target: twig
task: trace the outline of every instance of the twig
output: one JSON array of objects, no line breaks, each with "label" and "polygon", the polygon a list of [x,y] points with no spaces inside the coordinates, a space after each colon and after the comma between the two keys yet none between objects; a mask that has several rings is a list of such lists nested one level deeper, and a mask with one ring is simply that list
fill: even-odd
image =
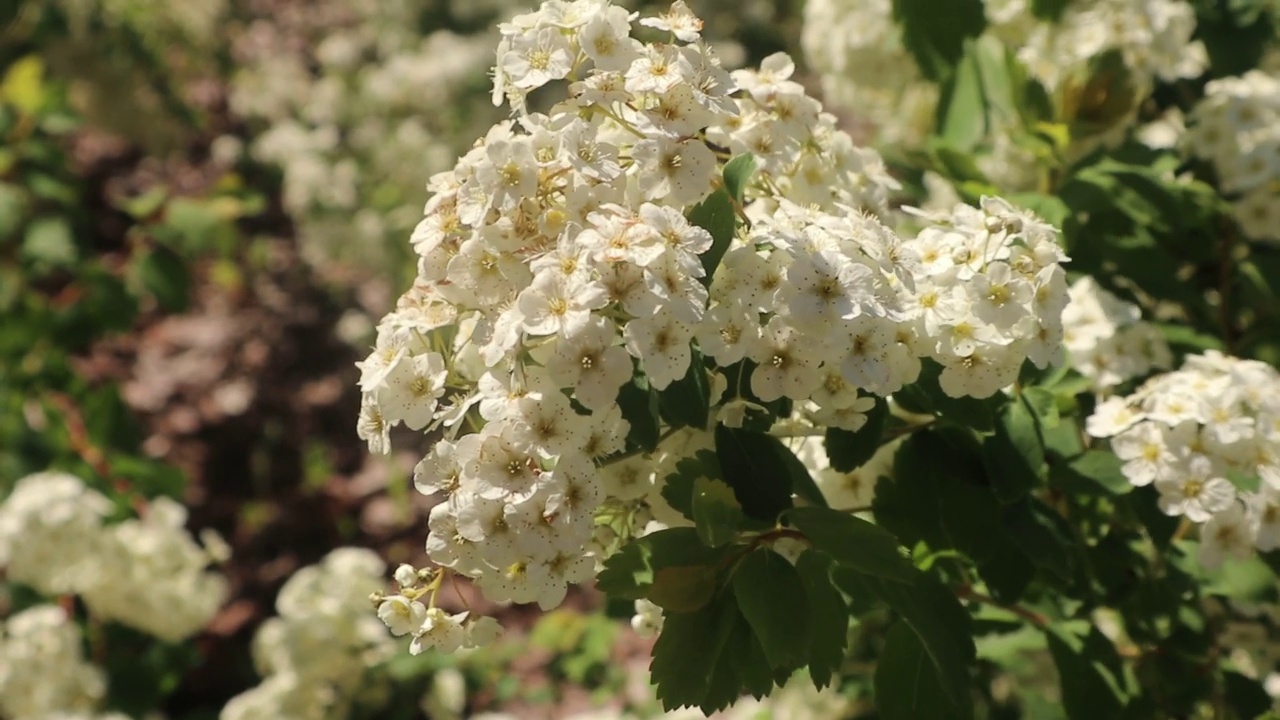
[{"label": "twig", "polygon": [[106,481],[118,492],[130,496],[132,506],[140,516],[145,514],[147,506],[146,500],[134,492],[131,483],[114,472],[104,452],[92,442],[82,414],[70,397],[62,393],[50,393],[49,402],[62,414],[68,434],[68,441],[73,452],[84,462],[89,465],[93,472]]},{"label": "twig", "polygon": [[988,595],[977,592],[969,585],[961,585],[954,590],[959,598],[978,602],[1002,609],[1014,614],[1041,628],[1046,628],[1050,626],[1049,619],[1038,613],[1018,605],[1004,605]]}]

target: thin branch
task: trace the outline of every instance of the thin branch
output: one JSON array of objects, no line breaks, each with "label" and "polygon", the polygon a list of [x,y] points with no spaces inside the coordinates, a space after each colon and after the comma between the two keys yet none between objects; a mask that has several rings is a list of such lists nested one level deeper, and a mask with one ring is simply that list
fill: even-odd
[{"label": "thin branch", "polygon": [[1048,618],[1034,611],[1018,605],[1004,605],[988,595],[976,591],[969,585],[961,585],[954,590],[959,598],[989,605],[1004,610],[1024,619],[1041,628],[1047,628],[1051,624]]}]

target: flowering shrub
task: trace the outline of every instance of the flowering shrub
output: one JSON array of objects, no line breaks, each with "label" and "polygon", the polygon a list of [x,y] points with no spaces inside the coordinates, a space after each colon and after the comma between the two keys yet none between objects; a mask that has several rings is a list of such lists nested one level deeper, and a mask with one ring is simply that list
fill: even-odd
[{"label": "flowering shrub", "polygon": [[[453,168],[432,178],[424,218],[412,234],[418,278],[379,325],[376,348],[361,364],[359,433],[374,453],[388,453],[398,425],[428,435],[431,446],[413,474],[418,491],[436,498],[425,548],[432,567],[401,566],[393,592],[374,594],[378,615],[414,654],[479,646],[494,630],[473,613],[449,614],[435,604],[444,585],[469,580],[491,601],[558,606],[572,584],[588,582],[635,607],[634,629],[657,636],[650,673],[664,706],[720,710],[745,693],[761,698],[803,667],[816,686],[868,687],[882,719],[1031,712],[1044,688],[996,686],[988,672],[1021,684],[1018,651],[994,648],[1015,631],[1056,669],[1069,718],[1191,714],[1216,692],[1243,718],[1271,703],[1254,681],[1271,668],[1222,666],[1215,628],[1235,611],[1202,598],[1264,599],[1259,590],[1225,590],[1209,581],[1229,557],[1271,578],[1252,553],[1272,549],[1269,366],[1216,352],[1189,355],[1182,370],[1146,379],[1196,349],[1267,342],[1267,310],[1236,313],[1237,303],[1270,288],[1235,235],[1217,178],[1183,162],[1176,107],[1163,106],[1164,88],[1202,76],[1224,49],[1213,33],[1259,21],[1256,16],[1204,14],[1184,2],[962,3],[941,14],[918,2],[849,5],[850,33],[833,32],[841,4],[809,3],[810,41],[826,61],[828,90],[852,79],[851,101],[894,122],[892,157],[962,202],[896,211],[902,187],[876,152],[858,146],[795,80],[792,60],[775,53],[754,69],[726,72],[701,39],[702,23],[681,1],[653,17],[588,0],[550,3],[500,26],[493,99],[512,108]],[[1250,115],[1246,147],[1265,147],[1264,120]],[[854,669],[859,656],[875,659],[873,678]],[[937,111],[919,115],[904,107],[934,99]],[[1227,151],[1190,150],[1229,165]],[[1170,633],[1173,622],[1193,624],[1186,639]],[[1192,124],[1213,122],[1208,109],[1191,113]],[[1066,269],[1087,274],[1068,287]],[[1222,92],[1210,82],[1205,108]]]}]

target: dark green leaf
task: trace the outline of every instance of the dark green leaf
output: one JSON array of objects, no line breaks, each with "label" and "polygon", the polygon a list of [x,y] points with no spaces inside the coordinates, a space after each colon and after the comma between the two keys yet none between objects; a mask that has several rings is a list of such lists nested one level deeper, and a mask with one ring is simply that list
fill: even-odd
[{"label": "dark green leaf", "polygon": [[703,476],[694,480],[692,499],[692,513],[698,534],[703,543],[712,547],[717,547],[731,542],[737,538],[744,516],[731,488],[721,480]]},{"label": "dark green leaf", "polygon": [[1028,498],[1023,502],[1009,508],[1006,512],[1006,527],[1019,546],[1035,565],[1065,580],[1070,580],[1073,568],[1071,530],[1064,519],[1038,499]]},{"label": "dark green leaf", "polygon": [[633,540],[605,561],[604,567],[597,577],[597,587],[612,596],[630,599],[644,598],[656,580],[656,572],[664,568],[686,566],[711,565],[719,562],[725,556],[726,548],[710,548],[702,544],[694,527],[681,527],[661,530]]},{"label": "dark green leaf", "polygon": [[942,5],[933,0],[893,0],[893,14],[901,29],[903,44],[913,56],[922,73],[931,80],[938,81],[946,78],[963,53],[963,44],[966,38],[980,36],[986,25],[984,8],[981,0],[952,0]]},{"label": "dark green leaf", "polygon": [[739,611],[737,623],[726,649],[732,668],[740,679],[743,689],[758,699],[768,694],[774,687],[773,673],[760,641],[753,632],[749,624]]},{"label": "dark green leaf", "polygon": [[1240,718],[1256,718],[1272,708],[1273,701],[1262,684],[1237,672],[1227,671],[1222,674],[1225,687],[1225,698]]},{"label": "dark green leaf", "polygon": [[694,520],[692,505],[694,483],[698,478],[705,477],[720,479],[719,464],[713,451],[703,449],[698,451],[694,456],[681,458],[676,465],[676,471],[666,477],[661,492],[662,497],[673,508],[690,520]]},{"label": "dark green leaf", "polygon": [[628,422],[630,427],[627,437],[627,446],[651,452],[656,448],[660,434],[659,405],[658,394],[648,385],[647,378],[637,375],[629,382],[621,387],[617,400],[624,419]]},{"label": "dark green leaf", "polygon": [[1059,672],[1062,701],[1070,720],[1092,720],[1119,717],[1125,705],[1125,699],[1117,680],[1105,663],[1090,655],[1085,640],[1068,631],[1047,629],[1046,633],[1049,649]]},{"label": "dark green leaf", "polygon": [[755,171],[756,163],[754,156],[748,152],[732,158],[724,167],[723,172],[725,187],[729,194],[733,198],[741,205],[744,201],[746,187]]},{"label": "dark green leaf", "polygon": [[677,565],[656,569],[653,574],[653,582],[646,594],[647,599],[665,610],[676,613],[687,613],[699,610],[712,600],[717,587],[717,567],[713,565]]},{"label": "dark green leaf", "polygon": [[807,663],[811,628],[807,601],[804,592],[797,592],[802,586],[802,579],[798,571],[785,558],[768,548],[750,552],[738,566],[732,578],[732,586],[739,608],[759,640],[773,670],[799,668]]},{"label": "dark green leaf", "polygon": [[161,309],[167,312],[180,312],[186,309],[189,299],[191,278],[187,267],[183,259],[171,250],[162,246],[157,246],[146,252],[136,261],[138,277],[143,287],[154,296]]},{"label": "dark green leaf", "polygon": [[1123,495],[1131,492],[1135,487],[1123,476],[1122,463],[1113,453],[1099,450],[1089,450],[1064,462],[1054,464],[1050,471],[1050,479],[1053,485],[1067,491],[1097,494]]},{"label": "dark green leaf", "polygon": [[892,580],[911,581],[916,575],[915,567],[900,553],[898,540],[888,531],[859,518],[836,510],[812,507],[797,507],[786,512],[786,519],[808,538],[814,548],[828,554],[838,563],[864,573]]},{"label": "dark green leaf", "polygon": [[956,720],[970,716],[948,701],[942,679],[919,637],[906,623],[899,621],[889,627],[876,667],[874,681],[876,705],[882,720]]},{"label": "dark green leaf", "polygon": [[672,428],[689,427],[705,429],[709,419],[709,387],[707,371],[701,354],[695,346],[691,351],[690,365],[684,377],[673,382],[669,386],[658,393],[660,415]]},{"label": "dark green leaf", "polygon": [[882,397],[876,397],[876,404],[867,414],[866,424],[856,432],[852,432],[838,428],[828,428],[825,435],[825,448],[832,468],[841,473],[852,472],[870,460],[880,446],[884,429],[889,416],[887,403]]},{"label": "dark green leaf", "polygon": [[737,678],[715,673],[739,617],[732,594],[724,593],[695,613],[664,613],[663,629],[653,648],[650,677],[664,708],[670,710],[687,706],[701,706],[710,699],[724,697],[727,688],[736,696],[738,688]]},{"label": "dark green leaf", "polygon": [[924,573],[918,573],[916,581],[911,583],[893,582],[863,575],[864,587],[876,595],[898,614],[903,622],[916,637],[928,661],[928,667],[936,678],[936,687],[948,706],[962,717],[970,717],[972,713],[969,669],[976,656],[970,618],[952,591],[932,577]]},{"label": "dark green leaf", "polygon": [[981,446],[967,433],[957,430],[930,429],[916,432],[898,448],[892,480],[884,479],[878,484],[873,506],[877,521],[908,546],[923,541],[934,551],[955,549],[974,561],[993,593],[1001,600],[1013,601],[1023,592],[1034,574],[1034,568],[1002,525],[1002,509],[988,483],[981,459]]},{"label": "dark green leaf", "polygon": [[1045,455],[1034,416],[1023,400],[1019,396],[999,409],[994,434],[986,438],[983,445],[983,458],[997,498],[1004,503],[1012,503],[1022,498],[1040,482],[1045,462]]},{"label": "dark green leaf", "polygon": [[787,459],[791,452],[775,438],[764,433],[731,428],[718,424],[714,434],[716,451],[723,478],[732,489],[746,516],[771,523],[780,512],[792,506],[791,469]]},{"label": "dark green leaf", "polygon": [[832,561],[825,553],[807,551],[802,553],[796,564],[796,570],[800,574],[808,602],[808,612],[812,628],[809,651],[809,674],[817,687],[824,688],[832,682],[833,674],[841,667],[848,639],[849,608],[843,597],[833,584],[831,576]]},{"label": "dark green leaf", "polygon": [[708,231],[712,237],[714,243],[701,257],[705,275],[702,279],[704,285],[709,285],[716,270],[731,242],[736,228],[736,217],[732,199],[726,189],[720,188],[690,210],[687,216],[689,222]]}]

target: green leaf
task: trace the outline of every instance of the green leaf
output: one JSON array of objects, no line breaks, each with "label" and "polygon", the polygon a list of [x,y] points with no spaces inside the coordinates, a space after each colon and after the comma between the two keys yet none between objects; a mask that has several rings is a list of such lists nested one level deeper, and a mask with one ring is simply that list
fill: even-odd
[{"label": "green leaf", "polygon": [[651,452],[656,449],[660,435],[659,406],[659,396],[649,385],[646,377],[637,373],[631,381],[621,387],[617,401],[624,419],[629,423],[629,431],[626,439],[628,447]]},{"label": "green leaf", "polygon": [[843,597],[833,584],[831,576],[832,561],[828,555],[821,552],[807,551],[802,553],[795,567],[801,577],[808,603],[808,612],[812,626],[809,649],[809,673],[816,686],[822,688],[828,686],[843,662],[848,639],[849,609]]},{"label": "green leaf", "polygon": [[744,202],[746,187],[755,171],[756,163],[754,156],[748,152],[732,158],[724,167],[723,172],[725,187],[731,197],[740,205]]},{"label": "green leaf", "polygon": [[693,498],[694,484],[699,478],[706,477],[717,479],[721,477],[718,462],[713,451],[703,449],[697,451],[693,457],[684,457],[677,461],[675,472],[666,476],[660,495],[674,509],[691,521],[694,521],[693,508]]},{"label": "green leaf", "polygon": [[752,630],[749,624],[739,610],[737,624],[729,641],[726,650],[732,669],[740,679],[743,689],[758,699],[768,694],[775,686],[773,672],[759,639]]},{"label": "green leaf", "polygon": [[669,386],[658,393],[660,417],[672,428],[690,427],[705,429],[709,420],[709,388],[708,373],[701,354],[696,347],[690,347],[691,358],[689,367],[684,377],[673,382]]},{"label": "green leaf", "polygon": [[759,549],[748,554],[738,567],[732,578],[733,591],[743,615],[760,641],[770,665],[774,670],[799,668],[807,663],[811,628],[808,607],[804,593],[797,592],[802,586],[802,579],[798,571],[785,558],[770,549]]},{"label": "green leaf", "polygon": [[702,476],[694,481],[692,497],[692,512],[699,538],[708,546],[717,547],[733,541],[738,536],[744,517],[742,509],[729,486],[720,480]]},{"label": "green leaf", "polygon": [[1126,703],[1123,693],[1114,675],[1103,659],[1091,655],[1085,639],[1063,630],[1046,629],[1048,647],[1059,672],[1062,702],[1070,720],[1095,720],[1119,717]]},{"label": "green leaf", "polygon": [[694,613],[664,613],[663,629],[653,648],[650,676],[663,707],[668,711],[687,706],[717,705],[727,690],[730,697],[723,701],[726,706],[736,695],[739,683],[735,675],[716,672],[739,617],[731,594],[723,593],[715,600]]},{"label": "green leaf", "polygon": [[974,561],[993,593],[1001,600],[1013,601],[1023,592],[1034,574],[1034,567],[1003,526],[1001,506],[989,485],[981,461],[981,447],[970,433],[954,429],[930,429],[916,432],[901,445],[896,453],[893,479],[881,479],[872,505],[878,522],[908,546],[924,541],[932,551],[957,550]]},{"label": "green leaf", "polygon": [[724,255],[727,251],[735,233],[737,221],[732,199],[726,189],[719,188],[686,214],[689,222],[706,230],[712,236],[713,244],[701,257],[705,275],[702,279],[703,284],[709,286],[714,274]]},{"label": "green leaf", "polygon": [[1045,464],[1045,453],[1032,411],[1019,396],[999,409],[994,434],[986,438],[983,444],[983,458],[997,498],[1004,503],[1012,503],[1022,498],[1040,482]]},{"label": "green leaf", "polygon": [[1030,387],[1024,389],[1021,396],[1027,406],[1035,417],[1037,424],[1041,431],[1057,427],[1061,418],[1056,395],[1049,390],[1039,387]]},{"label": "green leaf", "polygon": [[939,103],[938,132],[942,139],[959,151],[970,151],[987,135],[987,96],[984,90],[982,74],[971,43],[967,43],[969,49],[961,58],[953,73],[943,85],[941,99]]},{"label": "green leaf", "polygon": [[667,568],[717,564],[726,554],[728,548],[710,548],[701,543],[696,528],[680,527],[661,530],[633,540],[607,559],[596,580],[598,589],[612,596],[633,600],[645,597],[657,580],[657,571]]},{"label": "green leaf", "polygon": [[889,415],[887,402],[881,397],[875,397],[876,404],[867,414],[867,420],[863,427],[854,432],[832,427],[827,429],[825,435],[825,449],[832,468],[838,472],[845,473],[851,472],[862,466],[872,458],[881,444],[882,437]]},{"label": "green leaf", "polygon": [[1122,461],[1111,452],[1098,450],[1088,450],[1062,463],[1055,463],[1050,469],[1050,483],[1065,491],[1095,494],[1125,495],[1133,491],[1134,487],[1124,476],[1122,470]]},{"label": "green leaf", "polygon": [[797,507],[786,512],[786,519],[808,538],[814,548],[828,554],[838,563],[863,573],[896,581],[912,581],[916,575],[915,567],[900,553],[898,539],[885,529],[843,512],[818,507]]},{"label": "green leaf", "polygon": [[711,601],[716,592],[718,567],[711,565],[678,565],[660,568],[654,571],[653,582],[646,595],[647,599],[665,610],[676,613],[688,613],[701,609]]},{"label": "green leaf", "polygon": [[1023,502],[1009,508],[1006,514],[1006,526],[1018,545],[1034,564],[1066,581],[1071,579],[1073,568],[1071,529],[1063,518],[1040,500],[1028,497]]},{"label": "green leaf", "polygon": [[986,24],[982,0],[953,0],[941,5],[934,0],[893,0],[893,16],[900,26],[903,44],[913,56],[922,73],[930,80],[939,81],[947,76],[963,54],[963,44],[966,38],[980,36]]},{"label": "green leaf", "polygon": [[189,301],[191,278],[187,267],[183,259],[173,251],[163,246],[158,246],[143,254],[137,261],[136,271],[143,287],[155,297],[160,308],[167,312],[180,312],[186,309]]},{"label": "green leaf", "polygon": [[791,470],[786,457],[792,454],[778,439],[764,433],[731,428],[718,423],[714,433],[716,452],[724,480],[732,489],[745,514],[754,519],[772,522],[780,512],[792,506]]},{"label": "green leaf", "polygon": [[46,266],[60,267],[70,265],[76,261],[78,253],[70,226],[66,218],[59,216],[37,218],[28,224],[22,246],[22,255],[25,259]]},{"label": "green leaf", "polygon": [[875,594],[900,616],[905,625],[917,639],[928,662],[927,666],[935,678],[937,693],[959,717],[972,717],[969,668],[976,658],[970,618],[951,590],[929,575],[918,572],[916,581],[911,583],[892,582],[869,576],[862,576],[862,587]]},{"label": "green leaf", "polygon": [[1256,718],[1271,709],[1273,702],[1271,698],[1260,682],[1233,671],[1225,671],[1223,675],[1225,690],[1224,697],[1240,718]]},{"label": "green leaf", "polygon": [[948,702],[942,678],[933,664],[920,638],[906,623],[899,621],[890,626],[877,662],[874,678],[875,699],[879,717],[885,720],[952,720],[968,717],[963,711]]}]

